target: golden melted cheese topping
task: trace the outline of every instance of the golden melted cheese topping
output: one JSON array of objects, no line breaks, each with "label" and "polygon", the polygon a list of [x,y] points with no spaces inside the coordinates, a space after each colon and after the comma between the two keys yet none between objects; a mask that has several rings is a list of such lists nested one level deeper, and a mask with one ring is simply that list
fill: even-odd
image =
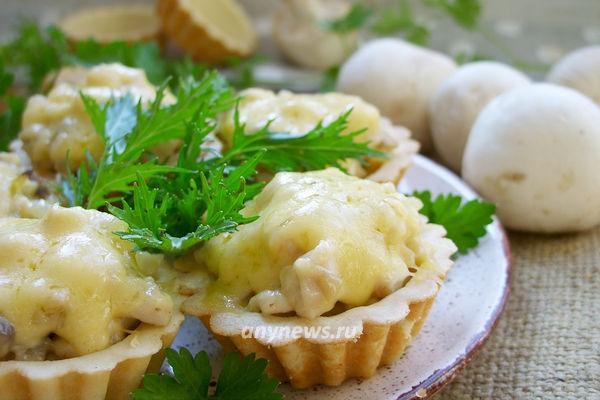
[{"label": "golden melted cheese topping", "polygon": [[135,261],[130,255],[131,245],[111,233],[125,229],[124,223],[106,213],[78,208],[52,207],[43,219],[0,218],[0,315],[14,327],[14,337],[10,339],[9,354],[0,354],[0,359],[37,360],[48,358],[69,358],[101,350],[122,339],[137,321],[163,326],[169,322],[173,309],[173,300],[159,288],[152,278],[143,277],[137,273]]},{"label": "golden melted cheese topping", "polygon": [[69,157],[71,168],[77,168],[85,158],[84,152],[86,148],[96,160],[103,152],[103,143],[93,126],[80,97],[80,91],[100,102],[106,102],[112,97],[119,97],[131,92],[135,99],[147,103],[155,98],[155,87],[147,81],[144,70],[131,68],[118,64],[102,64],[88,70],[79,68],[69,68],[66,73],[59,74],[57,83],[47,95],[36,95],[30,98],[23,115],[22,128],[19,137],[23,142],[24,149],[28,154],[35,169],[41,172],[65,171],[67,153]]},{"label": "golden melted cheese topping", "polygon": [[237,232],[216,237],[196,252],[196,259],[217,277],[207,291],[203,302],[211,309],[246,306],[251,310],[272,314],[294,312],[299,316],[313,318],[333,310],[339,302],[346,308],[368,304],[381,298],[403,286],[418,268],[434,269],[431,257],[433,249],[421,240],[419,236],[426,221],[418,212],[421,205],[420,201],[400,195],[391,183],[382,184],[349,176],[336,169],[328,169],[323,171],[304,173],[279,173],[243,211],[246,216],[260,215],[256,221],[240,227]]},{"label": "golden melted cheese topping", "polygon": [[[258,131],[271,121],[271,130],[289,133],[293,135],[304,135],[322,121],[326,126],[342,114],[352,109],[345,132],[349,133],[366,128],[365,132],[356,139],[363,141],[376,141],[379,131],[380,114],[376,108],[357,97],[338,93],[314,94],[297,94],[287,91],[281,91],[276,94],[271,91],[257,88],[251,88],[241,92],[242,99],[239,105],[239,115],[241,123],[246,124],[246,128],[249,133]],[[234,127],[233,111],[224,115],[221,121],[220,134],[227,144],[231,143]]]}]

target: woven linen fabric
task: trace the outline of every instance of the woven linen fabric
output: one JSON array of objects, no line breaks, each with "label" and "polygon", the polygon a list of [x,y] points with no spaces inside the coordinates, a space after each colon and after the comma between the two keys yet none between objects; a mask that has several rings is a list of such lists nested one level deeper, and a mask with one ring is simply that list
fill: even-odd
[{"label": "woven linen fabric", "polygon": [[495,331],[470,364],[447,386],[434,396],[435,400],[502,399],[600,399],[600,228],[586,233],[567,235],[544,236],[513,233],[509,234],[513,260],[511,292],[508,303]]}]

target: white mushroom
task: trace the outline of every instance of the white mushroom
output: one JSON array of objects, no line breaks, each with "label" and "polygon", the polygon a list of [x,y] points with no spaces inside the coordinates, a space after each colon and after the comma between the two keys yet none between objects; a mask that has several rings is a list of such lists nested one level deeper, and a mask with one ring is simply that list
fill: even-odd
[{"label": "white mushroom", "polygon": [[514,88],[530,84],[529,78],[519,71],[507,65],[496,62],[481,61],[465,65],[459,68],[446,79],[432,99],[429,106],[429,112],[433,144],[436,151],[443,162],[455,171],[460,172],[464,148],[473,125],[481,110],[495,97]]},{"label": "white mushroom", "polygon": [[585,230],[600,223],[600,180],[599,176],[600,144],[600,108],[587,97],[573,90],[550,84],[534,84],[521,88],[515,89],[496,98],[481,112],[472,130],[465,149],[462,171],[463,177],[485,197],[497,204],[499,217],[506,226],[517,230],[552,233]]},{"label": "white mushroom", "polygon": [[548,81],[572,88],[586,95],[594,100],[600,106],[600,46],[591,46],[579,49],[569,54],[557,63],[552,69],[547,78]]},{"label": "white mushroom", "polygon": [[284,0],[274,14],[273,21],[273,36],[280,51],[293,62],[301,66],[322,70],[338,65],[344,61],[357,47],[358,35],[356,31],[338,33],[326,29],[323,23],[345,16],[351,8],[350,2],[343,0]]},{"label": "white mushroom", "polygon": [[457,68],[452,60],[443,54],[413,45],[399,39],[387,38],[370,41],[363,46],[342,66],[336,88],[343,92],[360,96],[378,107],[382,113],[397,125],[405,126],[411,130],[414,138],[420,142],[424,151],[429,150],[431,142],[428,119],[428,103],[444,79]]}]

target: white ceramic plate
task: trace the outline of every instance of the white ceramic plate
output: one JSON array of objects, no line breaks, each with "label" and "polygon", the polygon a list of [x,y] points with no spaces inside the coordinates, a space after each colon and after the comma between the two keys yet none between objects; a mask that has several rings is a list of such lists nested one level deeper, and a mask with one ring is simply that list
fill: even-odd
[{"label": "white ceramic plate", "polygon": [[[376,376],[366,381],[351,380],[336,388],[320,386],[309,390],[293,390],[287,385],[281,385],[281,391],[289,400],[365,400],[388,400],[420,398],[428,397],[453,378],[460,369],[470,361],[476,351],[490,335],[506,301],[509,289],[510,256],[505,233],[496,219],[488,229],[488,233],[477,248],[465,256],[460,257],[452,268],[423,328],[403,357],[391,366],[381,368]],[[468,199],[477,196],[468,186],[452,173],[425,157],[418,156],[400,186],[402,192],[409,193],[415,190],[429,190],[435,193],[457,193]],[[209,353],[216,367],[220,368],[222,353],[219,345],[196,319],[188,318],[174,343],[173,347],[187,346],[193,353],[204,350]]]}]

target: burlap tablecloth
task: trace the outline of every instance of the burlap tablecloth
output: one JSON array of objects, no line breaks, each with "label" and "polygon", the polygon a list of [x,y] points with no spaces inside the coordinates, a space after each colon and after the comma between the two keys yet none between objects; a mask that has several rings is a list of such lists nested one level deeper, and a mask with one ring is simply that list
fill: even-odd
[{"label": "burlap tablecloth", "polygon": [[573,235],[544,236],[510,233],[510,239],[513,261],[511,294],[506,308],[494,333],[468,366],[458,375],[456,379],[437,394],[434,400],[471,399],[600,399],[600,228],[590,232]]}]

